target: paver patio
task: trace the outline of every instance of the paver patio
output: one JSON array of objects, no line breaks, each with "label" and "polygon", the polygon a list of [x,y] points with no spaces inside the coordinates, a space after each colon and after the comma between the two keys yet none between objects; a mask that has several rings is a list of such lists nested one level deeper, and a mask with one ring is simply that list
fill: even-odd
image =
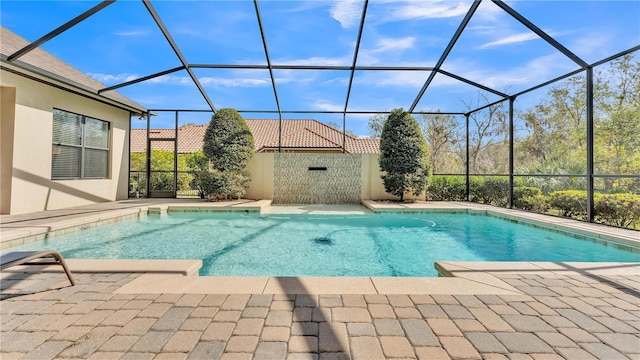
[{"label": "paver patio", "polygon": [[494,276],[518,289],[521,295],[365,294],[120,294],[114,292],[142,275],[137,273],[75,273],[78,285],[71,287],[60,272],[27,272],[17,269],[2,273],[3,292],[0,304],[2,327],[0,342],[1,359],[42,359],[65,358],[116,359],[361,359],[401,358],[436,359],[640,359],[640,274],[597,276],[572,272],[564,275],[553,271],[531,273],[493,272]]},{"label": "paver patio", "polygon": [[[331,281],[324,280],[316,284],[309,278],[263,279],[258,291],[219,293],[224,289],[212,287],[205,277],[149,274],[138,272],[106,272],[74,271],[77,286],[70,286],[60,269],[42,271],[41,267],[16,267],[2,273],[0,356],[1,360],[20,359],[357,359],[640,359],[640,264],[607,263],[596,266],[576,263],[476,263],[438,262],[440,271],[456,277],[437,279],[439,284],[451,282],[453,291],[446,286],[432,287],[424,279],[354,278],[354,284],[369,281],[373,287],[371,292],[332,291]],[[162,291],[163,284],[198,282],[198,286],[185,286],[183,291]],[[463,287],[474,282],[488,291],[469,294]],[[146,291],[136,291],[136,284],[156,278],[158,284],[149,284]],[[255,281],[247,278],[239,289],[252,288],[248,283]],[[344,279],[336,282],[334,289],[344,289]],[[226,280],[221,283],[227,286],[234,282]]]}]

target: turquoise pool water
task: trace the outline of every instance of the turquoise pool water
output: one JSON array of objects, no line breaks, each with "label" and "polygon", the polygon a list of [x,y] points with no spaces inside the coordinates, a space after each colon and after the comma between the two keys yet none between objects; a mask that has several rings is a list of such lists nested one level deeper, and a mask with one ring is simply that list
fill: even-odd
[{"label": "turquoise pool water", "polygon": [[459,261],[607,261],[640,262],[640,253],[622,250],[618,248],[488,216],[438,213],[341,216],[278,215],[268,216],[248,213],[175,213],[167,215],[151,215],[65,235],[10,249],[15,251],[48,248],[59,251],[67,258],[170,259],[203,259],[202,275],[281,276],[437,276],[433,263],[440,260]]}]

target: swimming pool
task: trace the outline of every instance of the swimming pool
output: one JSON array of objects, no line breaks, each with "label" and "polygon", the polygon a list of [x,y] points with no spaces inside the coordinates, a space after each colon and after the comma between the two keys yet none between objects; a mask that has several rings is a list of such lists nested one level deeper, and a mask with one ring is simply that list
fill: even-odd
[{"label": "swimming pool", "polygon": [[201,259],[204,263],[199,275],[252,276],[438,276],[433,266],[435,261],[601,261],[640,262],[640,253],[628,251],[593,241],[587,241],[559,233],[483,215],[440,213],[355,215],[277,215],[261,216],[255,213],[172,212],[167,215],[149,215],[11,248],[16,251],[47,248],[59,251],[67,258],[166,259]]}]

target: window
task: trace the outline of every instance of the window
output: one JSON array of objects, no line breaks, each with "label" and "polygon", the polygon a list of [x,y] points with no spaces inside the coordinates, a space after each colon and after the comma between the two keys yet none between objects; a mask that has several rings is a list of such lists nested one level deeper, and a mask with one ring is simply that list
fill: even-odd
[{"label": "window", "polygon": [[110,126],[109,122],[104,121],[54,108],[53,113],[52,173],[52,179],[99,179],[108,177],[109,163],[109,142]]}]

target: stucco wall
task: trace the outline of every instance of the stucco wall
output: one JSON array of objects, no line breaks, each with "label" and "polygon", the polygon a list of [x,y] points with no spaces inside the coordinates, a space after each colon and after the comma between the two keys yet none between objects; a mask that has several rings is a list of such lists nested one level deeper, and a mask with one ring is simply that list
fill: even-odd
[{"label": "stucco wall", "polygon": [[[385,192],[378,163],[378,154],[344,154],[276,153],[255,153],[247,169],[252,179],[246,197],[250,199],[267,199],[272,200],[276,203],[358,203],[362,199],[372,199],[381,200],[398,198]],[[309,166],[319,167],[327,166],[327,171],[308,171]],[[406,194],[405,199],[425,199],[423,197]]]},{"label": "stucco wall", "polygon": [[[362,199],[385,200],[397,200],[399,197],[391,195],[385,192],[384,185],[381,176],[382,174],[379,167],[379,154],[363,154],[363,159],[362,182],[363,184],[361,196]],[[405,194],[404,198],[408,200],[411,199],[417,199],[424,200],[424,195],[416,196],[409,194]]]},{"label": "stucco wall", "polygon": [[[13,214],[63,208],[99,202],[126,199],[128,184],[128,151],[129,145],[128,132],[130,112],[83,97],[3,70],[0,77],[3,86],[15,88],[15,121],[13,133],[13,145],[10,201],[9,212]],[[110,165],[109,179],[51,181],[52,122],[53,107],[111,122]],[[6,160],[3,152],[2,162]]]},{"label": "stucco wall", "polygon": [[274,180],[274,153],[254,153],[247,167],[247,171],[251,177],[251,181],[245,197],[249,199],[259,200],[264,199],[273,199]]}]

